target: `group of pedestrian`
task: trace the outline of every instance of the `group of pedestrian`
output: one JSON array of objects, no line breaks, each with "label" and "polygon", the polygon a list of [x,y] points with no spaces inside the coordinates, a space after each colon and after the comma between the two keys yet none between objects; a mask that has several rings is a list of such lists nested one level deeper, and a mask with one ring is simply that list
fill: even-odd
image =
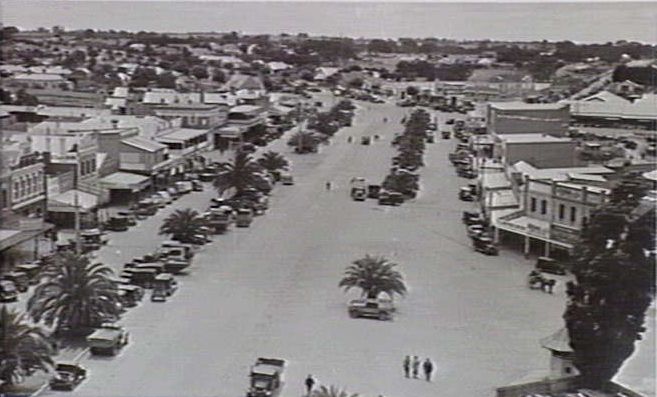
[{"label": "group of pedestrian", "polygon": [[434,367],[432,362],[428,357],[423,361],[416,355],[413,356],[407,355],[403,362],[403,367],[404,373],[406,378],[411,378],[417,379],[419,375],[421,365],[422,370],[425,377],[426,381],[430,382]]}]

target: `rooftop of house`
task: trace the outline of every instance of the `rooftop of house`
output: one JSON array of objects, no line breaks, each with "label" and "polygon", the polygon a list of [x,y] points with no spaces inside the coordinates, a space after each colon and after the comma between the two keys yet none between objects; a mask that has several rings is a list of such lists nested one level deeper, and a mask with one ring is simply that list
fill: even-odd
[{"label": "rooftop of house", "polygon": [[555,168],[547,168],[539,169],[524,161],[519,161],[511,166],[511,172],[518,172],[532,179],[540,179],[562,181],[566,181],[571,180],[569,174],[601,175],[599,176],[611,175],[615,173],[612,169],[602,166],[575,167]]},{"label": "rooftop of house", "polygon": [[510,102],[493,102],[488,105],[493,109],[513,111],[524,110],[530,111],[533,110],[560,110],[569,108],[567,103],[530,104],[524,102],[516,101]]},{"label": "rooftop of house", "polygon": [[496,135],[498,141],[501,141],[505,143],[554,143],[573,142],[572,138],[556,137],[551,135],[536,133],[523,133],[519,134],[500,134]]},{"label": "rooftop of house", "polygon": [[180,128],[171,132],[157,137],[156,139],[161,142],[178,142],[187,140],[208,134],[206,130]]},{"label": "rooftop of house", "polygon": [[501,69],[475,69],[467,81],[476,82],[502,83],[505,82],[532,82],[531,75],[517,70]]},{"label": "rooftop of house", "polygon": [[66,80],[60,75],[58,74],[32,73],[21,73],[12,77],[16,80],[22,80],[45,81],[51,81],[55,82],[59,81],[62,82]]},{"label": "rooftop of house", "polygon": [[155,152],[166,149],[168,147],[161,143],[148,139],[136,136],[138,137],[127,138],[122,140],[123,143],[137,148],[151,152]]}]

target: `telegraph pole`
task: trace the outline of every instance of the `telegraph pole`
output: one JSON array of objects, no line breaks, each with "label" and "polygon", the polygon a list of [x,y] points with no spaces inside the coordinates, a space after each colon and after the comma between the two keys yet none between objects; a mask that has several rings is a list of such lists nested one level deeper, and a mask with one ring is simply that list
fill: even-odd
[{"label": "telegraph pole", "polygon": [[81,165],[80,160],[80,134],[78,131],[76,134],[76,158],[75,177],[74,194],[75,222],[75,251],[77,255],[81,255],[81,247],[80,224],[79,192],[77,187],[79,187],[81,174],[80,169]]}]

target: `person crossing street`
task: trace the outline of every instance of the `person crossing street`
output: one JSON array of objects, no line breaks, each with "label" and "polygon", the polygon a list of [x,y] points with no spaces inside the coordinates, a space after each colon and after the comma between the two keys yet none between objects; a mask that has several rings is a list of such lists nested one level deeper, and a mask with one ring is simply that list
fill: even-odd
[{"label": "person crossing street", "polygon": [[418,356],[413,356],[412,366],[412,370],[413,378],[418,378],[419,369],[420,365],[420,360]]},{"label": "person crossing street", "polygon": [[409,378],[410,375],[411,359],[409,355],[407,355],[404,360],[403,362],[403,366],[404,372],[406,378]]},{"label": "person crossing street", "polygon": [[305,384],[307,391],[307,396],[311,396],[310,395],[315,384],[315,381],[311,374],[309,374],[305,380]]},{"label": "person crossing street", "polygon": [[423,363],[423,369],[426,381],[429,382],[431,381],[431,377],[433,370],[433,364],[429,358],[426,358],[424,362]]}]

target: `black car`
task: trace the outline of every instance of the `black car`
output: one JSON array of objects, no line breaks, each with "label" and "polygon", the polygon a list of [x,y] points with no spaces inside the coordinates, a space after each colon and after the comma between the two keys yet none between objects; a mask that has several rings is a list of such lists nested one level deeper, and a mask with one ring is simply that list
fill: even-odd
[{"label": "black car", "polygon": [[72,390],[86,378],[86,369],[76,364],[68,363],[58,363],[55,368],[55,374],[49,383],[51,389],[56,390]]},{"label": "black car", "polygon": [[566,271],[565,267],[559,262],[551,258],[547,257],[538,257],[537,261],[535,266],[538,271],[542,272],[555,274],[560,275],[565,275]]}]

